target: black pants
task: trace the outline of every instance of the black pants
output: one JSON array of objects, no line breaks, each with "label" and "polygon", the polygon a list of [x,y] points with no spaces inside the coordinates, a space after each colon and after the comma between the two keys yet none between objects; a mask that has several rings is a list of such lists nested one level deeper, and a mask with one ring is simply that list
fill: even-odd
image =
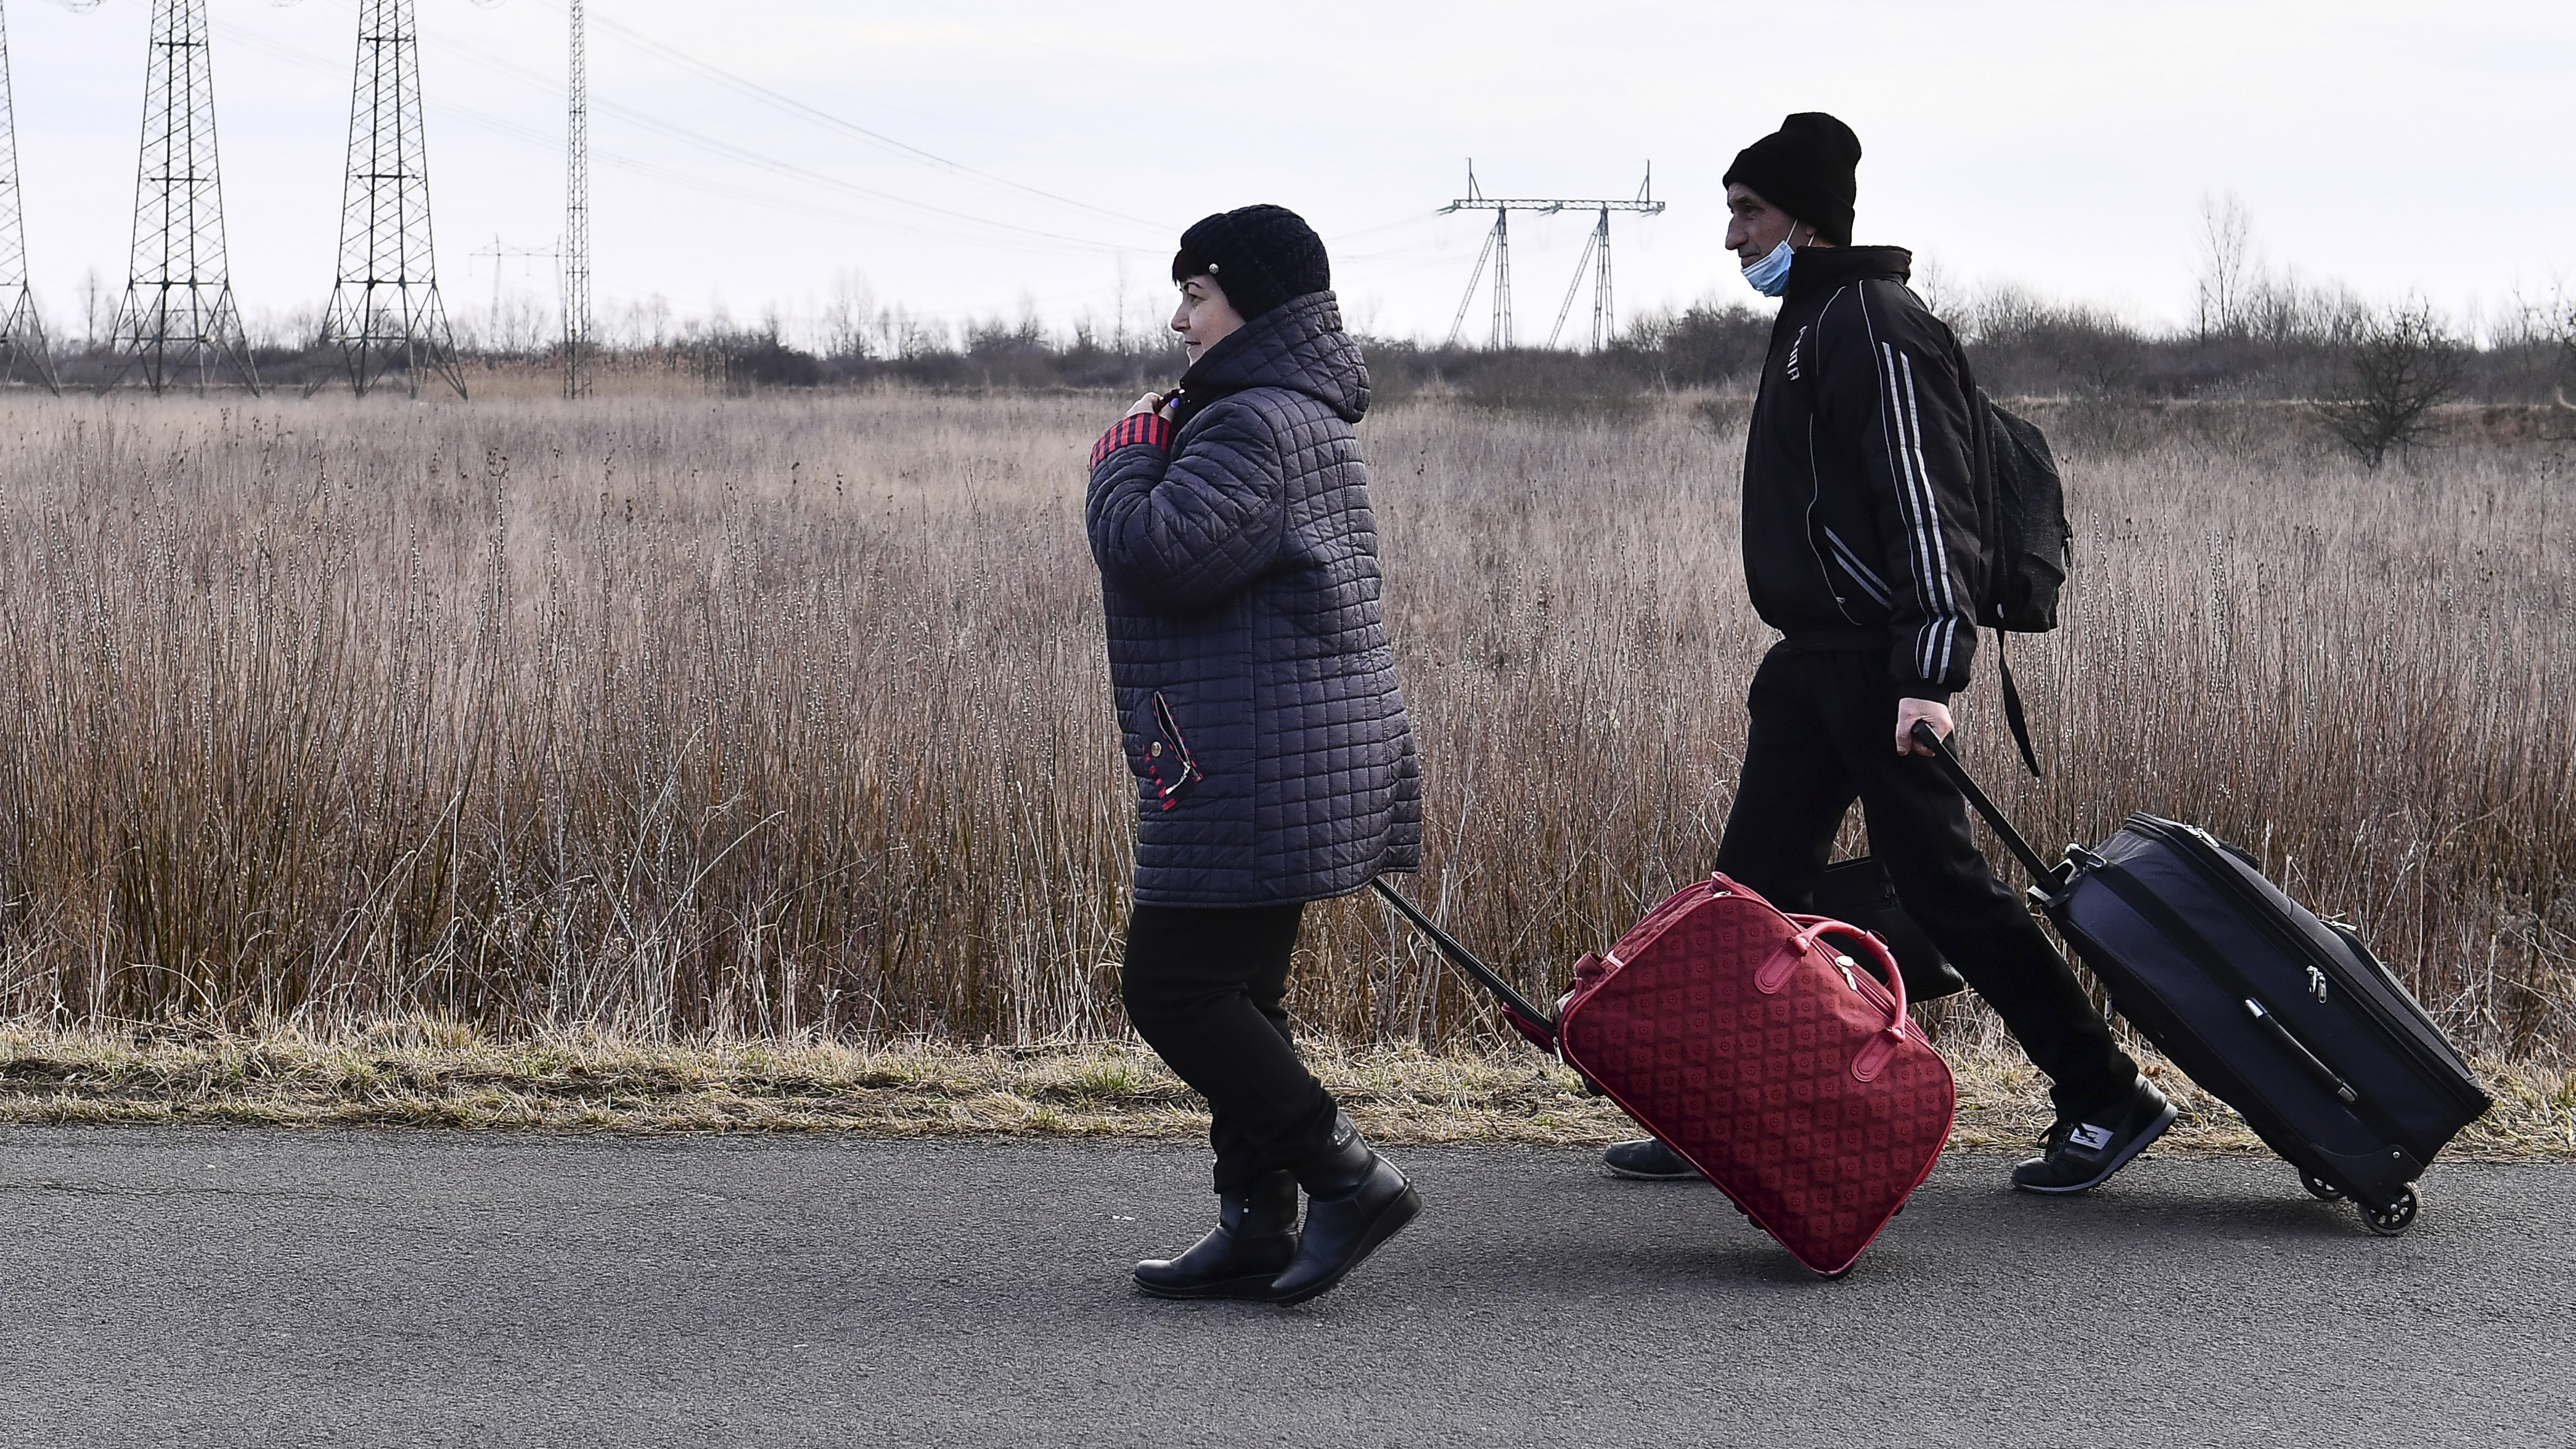
[{"label": "black pants", "polygon": [[1329,1147],[1337,1106],[1294,1051],[1282,1002],[1303,905],[1241,909],[1191,909],[1137,905],[1130,916],[1121,989],[1129,1020],[1172,1070],[1211,1104],[1216,1191],[1236,1192],[1270,1171],[1293,1166]]},{"label": "black pants", "polygon": [[1964,799],[1930,760],[1894,752],[1899,687],[1887,677],[1884,652],[1801,652],[1784,643],[1767,654],[1749,691],[1750,733],[1740,784],[1719,851],[1717,868],[1790,912],[1806,912],[1845,813],[1856,798],[1863,807],[1872,853],[1883,864],[1901,905],[2002,1019],[2034,1063],[2051,1078],[2059,1112],[2076,1116],[2113,1104],[2132,1090],[2137,1071],[2016,892],[1998,880],[1974,844]]}]

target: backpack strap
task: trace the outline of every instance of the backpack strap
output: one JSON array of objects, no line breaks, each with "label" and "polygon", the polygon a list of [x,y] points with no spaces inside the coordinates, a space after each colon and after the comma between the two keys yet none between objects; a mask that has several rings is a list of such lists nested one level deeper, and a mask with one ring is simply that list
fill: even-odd
[{"label": "backpack strap", "polygon": [[[1994,402],[1976,378],[1963,343],[1959,348],[1960,369],[1971,416],[1971,458],[1972,480],[1980,510],[1980,535],[1989,555],[1987,562],[1990,573],[2003,566],[2001,536],[1997,525],[2001,506],[2000,483],[1994,473]],[[1999,626],[1994,629],[1996,667],[2007,723],[2025,765],[2035,779],[2045,778],[2036,760],[2023,699],[2011,672],[2005,650],[2006,631]],[[1991,613],[1988,600],[1979,600],[1980,616]]]},{"label": "backpack strap", "polygon": [[1995,632],[1997,669],[2008,726],[2026,766],[2034,778],[2044,778],[2036,759],[2022,699],[2009,667],[2005,654],[2005,631],[1998,628]]}]

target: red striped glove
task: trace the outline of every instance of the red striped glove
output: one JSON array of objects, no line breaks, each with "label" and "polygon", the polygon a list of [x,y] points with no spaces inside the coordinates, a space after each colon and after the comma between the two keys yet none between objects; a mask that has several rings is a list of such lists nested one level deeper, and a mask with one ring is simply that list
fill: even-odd
[{"label": "red striped glove", "polygon": [[1114,451],[1127,446],[1142,444],[1169,451],[1176,425],[1156,414],[1140,413],[1126,417],[1102,435],[1091,454],[1089,466],[1095,471]]}]

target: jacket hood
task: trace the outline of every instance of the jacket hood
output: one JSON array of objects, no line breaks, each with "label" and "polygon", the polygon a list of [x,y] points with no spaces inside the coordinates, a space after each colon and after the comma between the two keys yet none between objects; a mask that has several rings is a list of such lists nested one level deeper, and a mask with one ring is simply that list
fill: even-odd
[{"label": "jacket hood", "polygon": [[1828,291],[1855,281],[1890,281],[1902,284],[1910,280],[1911,251],[1892,245],[1803,249],[1797,252],[1790,274],[1789,296],[1793,298]]},{"label": "jacket hood", "polygon": [[1312,396],[1351,424],[1361,420],[1372,396],[1367,372],[1358,344],[1344,331],[1335,293],[1323,291],[1300,296],[1251,320],[1207,350],[1181,379],[1181,386],[1196,404],[1254,387],[1278,387]]}]

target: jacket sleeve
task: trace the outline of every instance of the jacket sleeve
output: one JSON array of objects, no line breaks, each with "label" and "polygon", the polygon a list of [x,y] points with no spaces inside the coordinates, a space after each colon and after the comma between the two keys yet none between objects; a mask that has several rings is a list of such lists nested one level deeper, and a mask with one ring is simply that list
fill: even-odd
[{"label": "jacket sleeve", "polygon": [[1952,338],[1908,291],[1889,283],[1857,284],[1818,321],[1819,418],[1854,461],[1883,547],[1885,576],[1891,585],[1891,673],[1907,696],[1941,700],[1968,686],[1977,638],[1976,621],[1985,568],[1977,494],[1971,466],[1972,426]]},{"label": "jacket sleeve", "polygon": [[1134,420],[1112,429],[1096,450],[1085,515],[1091,548],[1103,576],[1157,605],[1177,611],[1205,608],[1248,586],[1272,564],[1285,532],[1285,482],[1282,456],[1268,422],[1253,408],[1221,401],[1209,407],[1176,452],[1168,424],[1136,441],[1118,442]]}]

